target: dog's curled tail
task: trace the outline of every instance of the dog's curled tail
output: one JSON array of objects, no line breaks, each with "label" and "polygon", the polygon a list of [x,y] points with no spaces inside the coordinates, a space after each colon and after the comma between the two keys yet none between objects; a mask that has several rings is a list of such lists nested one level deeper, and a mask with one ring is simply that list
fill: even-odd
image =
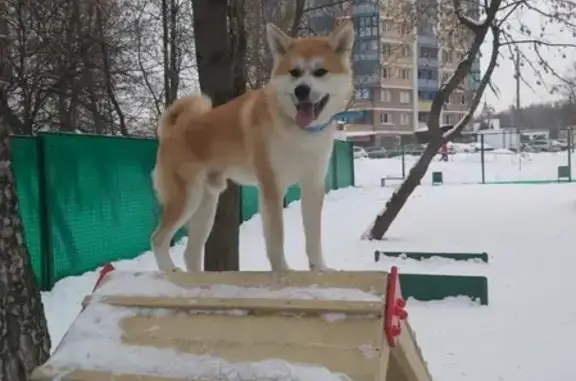
[{"label": "dog's curled tail", "polygon": [[209,111],[212,109],[212,101],[207,95],[200,93],[176,99],[163,113],[158,128],[157,133],[159,138],[162,138],[163,132],[168,128],[175,124],[179,116],[185,113],[193,117],[200,115]]}]

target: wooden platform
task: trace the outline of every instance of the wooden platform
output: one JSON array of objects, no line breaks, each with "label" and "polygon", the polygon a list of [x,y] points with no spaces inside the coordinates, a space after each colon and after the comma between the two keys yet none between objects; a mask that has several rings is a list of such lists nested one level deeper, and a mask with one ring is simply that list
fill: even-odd
[{"label": "wooden platform", "polygon": [[93,295],[86,298],[84,308],[48,362],[34,371],[32,381],[62,380],[66,381],[177,381],[275,380],[338,381],[346,380],[365,381],[432,381],[415,339],[413,331],[406,320],[397,319],[400,330],[391,347],[385,331],[385,303],[389,279],[387,272],[331,272],[319,274],[306,271],[287,272],[282,274],[267,272],[180,273],[166,274],[156,272],[140,273],[113,271],[106,276]]}]

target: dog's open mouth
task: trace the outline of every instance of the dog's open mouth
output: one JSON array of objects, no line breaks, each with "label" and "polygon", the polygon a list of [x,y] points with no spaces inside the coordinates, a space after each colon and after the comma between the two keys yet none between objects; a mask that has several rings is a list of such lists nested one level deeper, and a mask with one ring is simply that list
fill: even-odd
[{"label": "dog's open mouth", "polygon": [[329,99],[329,95],[325,95],[320,101],[316,103],[306,102],[301,102],[298,104],[296,106],[297,111],[295,119],[296,123],[302,128],[305,128],[309,125],[320,115],[327,103]]}]

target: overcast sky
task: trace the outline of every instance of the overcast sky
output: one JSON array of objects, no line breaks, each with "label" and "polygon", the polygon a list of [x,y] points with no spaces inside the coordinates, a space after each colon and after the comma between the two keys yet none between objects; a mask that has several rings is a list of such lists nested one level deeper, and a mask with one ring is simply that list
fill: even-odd
[{"label": "overcast sky", "polygon": [[[492,82],[500,89],[498,96],[488,88],[484,95],[484,100],[498,111],[506,109],[516,102],[516,82],[514,78],[514,63],[509,58],[510,54],[507,47],[501,47],[502,56],[498,60],[499,66],[493,71]],[[519,12],[509,19],[509,25],[518,30],[520,20],[531,29],[534,39],[538,38],[543,26],[545,32],[543,40],[556,43],[576,43],[573,34],[574,29],[559,25],[545,25],[545,18],[533,11]],[[522,76],[527,83],[521,83],[520,92],[521,105],[524,106],[535,103],[541,103],[561,98],[560,94],[553,94],[544,86],[537,86],[538,73],[525,61],[521,68]],[[559,74],[566,74],[576,60],[576,50],[572,48],[542,48],[541,54]],[[536,55],[533,49],[526,44],[519,44],[521,51],[536,68],[538,72],[544,76],[544,83],[548,88],[561,82],[551,75],[546,75],[541,66],[537,64]],[[483,71],[487,66],[490,58],[492,38],[490,33],[482,48],[481,66]],[[555,0],[538,0],[543,10],[548,11],[546,4]],[[566,54],[566,59],[561,58],[562,53]],[[523,35],[517,38],[526,39]]]}]

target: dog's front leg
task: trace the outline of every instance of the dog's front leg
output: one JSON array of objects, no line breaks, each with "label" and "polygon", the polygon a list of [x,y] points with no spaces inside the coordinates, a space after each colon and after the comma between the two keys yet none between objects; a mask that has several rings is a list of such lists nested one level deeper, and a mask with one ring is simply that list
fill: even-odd
[{"label": "dog's front leg", "polygon": [[259,197],[266,251],[273,271],[284,271],[289,269],[286,261],[284,250],[284,237],[283,214],[283,192],[274,183],[261,183],[260,188]]},{"label": "dog's front leg", "polygon": [[301,191],[301,198],[302,218],[305,237],[305,245],[306,251],[309,261],[310,270],[315,271],[321,271],[327,269],[324,259],[322,247],[322,236],[321,219],[323,204],[325,193],[323,178],[322,176],[316,176],[306,179],[300,183]]}]

